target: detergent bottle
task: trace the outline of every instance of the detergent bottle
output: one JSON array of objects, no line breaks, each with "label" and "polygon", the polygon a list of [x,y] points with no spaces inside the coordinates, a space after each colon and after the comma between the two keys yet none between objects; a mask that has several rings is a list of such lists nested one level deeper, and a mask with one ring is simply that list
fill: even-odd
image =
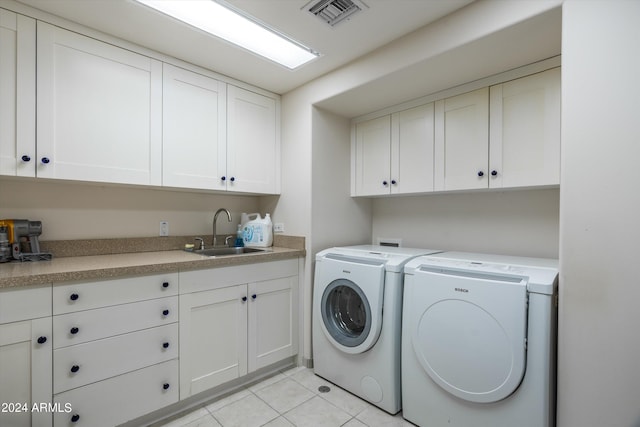
[{"label": "detergent bottle", "polygon": [[273,227],[269,212],[266,214],[265,218],[262,218],[259,213],[247,214],[248,220],[242,228],[244,246],[251,247],[270,247],[273,243]]}]

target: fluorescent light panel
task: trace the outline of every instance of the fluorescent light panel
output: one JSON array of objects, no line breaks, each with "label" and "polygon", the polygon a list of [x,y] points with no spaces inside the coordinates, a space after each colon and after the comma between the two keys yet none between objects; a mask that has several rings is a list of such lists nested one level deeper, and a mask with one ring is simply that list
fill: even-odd
[{"label": "fluorescent light panel", "polygon": [[136,0],[136,1],[218,37],[244,48],[278,63],[290,69],[294,69],[303,64],[319,56],[319,55],[308,48],[287,38],[220,4],[211,0]]}]

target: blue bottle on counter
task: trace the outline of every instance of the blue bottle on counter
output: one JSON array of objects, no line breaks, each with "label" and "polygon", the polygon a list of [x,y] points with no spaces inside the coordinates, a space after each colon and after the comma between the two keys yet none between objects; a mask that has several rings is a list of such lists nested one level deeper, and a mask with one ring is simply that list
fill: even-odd
[{"label": "blue bottle on counter", "polygon": [[242,247],[244,246],[243,237],[242,225],[240,224],[239,224],[237,229],[237,233],[235,242],[235,246],[238,247]]}]

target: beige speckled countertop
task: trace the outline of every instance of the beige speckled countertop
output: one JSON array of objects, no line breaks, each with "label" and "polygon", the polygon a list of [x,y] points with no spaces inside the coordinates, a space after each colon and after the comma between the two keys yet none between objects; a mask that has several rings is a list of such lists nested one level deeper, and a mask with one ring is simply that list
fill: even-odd
[{"label": "beige speckled countertop", "polygon": [[23,263],[15,262],[0,264],[0,289],[34,285],[43,285],[47,284],[83,280],[96,280],[143,274],[151,274],[230,266],[295,258],[305,256],[305,250],[298,247],[294,249],[274,246],[263,251],[239,255],[209,257],[181,250],[169,250],[81,256],[55,257],[49,261],[27,262]]}]

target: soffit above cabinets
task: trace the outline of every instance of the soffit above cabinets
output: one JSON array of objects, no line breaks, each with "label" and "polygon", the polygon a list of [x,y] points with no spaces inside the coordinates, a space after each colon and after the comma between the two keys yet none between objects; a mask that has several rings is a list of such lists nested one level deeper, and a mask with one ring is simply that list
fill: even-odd
[{"label": "soffit above cabinets", "polygon": [[387,74],[346,91],[317,102],[316,106],[345,117],[352,118],[360,116],[450,89],[455,92],[460,85],[460,93],[468,89],[463,89],[469,84],[511,70],[561,55],[562,12],[560,6],[545,12],[464,45],[457,48],[417,62],[412,65]]},{"label": "soffit above cabinets", "polygon": [[160,14],[130,0],[18,0],[24,4],[123,39],[279,94],[283,94],[352,61],[361,56],[470,4],[474,0],[358,0],[353,2],[362,5],[361,10],[333,26],[327,24],[308,11],[309,0],[226,0],[226,2],[305,45],[321,53],[321,57],[292,71]]}]

